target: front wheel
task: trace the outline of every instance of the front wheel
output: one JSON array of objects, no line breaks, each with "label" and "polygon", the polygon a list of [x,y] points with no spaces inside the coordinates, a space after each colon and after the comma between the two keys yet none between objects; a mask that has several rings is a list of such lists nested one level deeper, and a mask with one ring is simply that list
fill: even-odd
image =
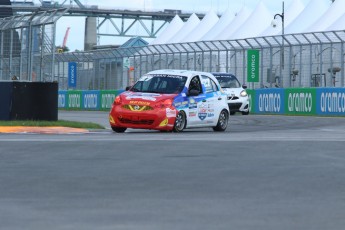
[{"label": "front wheel", "polygon": [[177,114],[173,130],[175,132],[182,132],[185,127],[186,123],[186,116],[184,112],[183,111],[179,111],[179,113]]},{"label": "front wheel", "polygon": [[113,131],[117,133],[121,133],[125,132],[127,128],[121,127],[115,127],[113,126],[111,127]]},{"label": "front wheel", "polygon": [[222,110],[219,116],[219,117],[218,121],[217,126],[213,127],[213,130],[216,131],[225,131],[228,125],[229,115],[227,111],[226,110]]},{"label": "front wheel", "polygon": [[242,115],[248,115],[249,114],[249,110],[246,112],[242,112]]}]

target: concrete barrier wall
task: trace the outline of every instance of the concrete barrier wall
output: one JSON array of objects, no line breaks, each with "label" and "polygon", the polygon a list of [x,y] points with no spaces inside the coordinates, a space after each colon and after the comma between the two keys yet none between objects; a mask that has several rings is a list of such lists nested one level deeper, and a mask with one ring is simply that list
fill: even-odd
[{"label": "concrete barrier wall", "polygon": [[[265,89],[247,90],[250,100],[250,113],[255,114],[269,114],[302,115],[336,116],[345,116],[345,88],[269,88]],[[58,104],[59,108],[64,109],[93,110],[109,110],[116,96],[124,90],[91,90],[77,91],[59,91],[59,99]]]},{"label": "concrete barrier wall", "polygon": [[0,81],[0,120],[39,120],[56,121],[58,118],[58,107],[57,103],[58,95],[58,84],[54,82],[39,82],[17,81]]}]

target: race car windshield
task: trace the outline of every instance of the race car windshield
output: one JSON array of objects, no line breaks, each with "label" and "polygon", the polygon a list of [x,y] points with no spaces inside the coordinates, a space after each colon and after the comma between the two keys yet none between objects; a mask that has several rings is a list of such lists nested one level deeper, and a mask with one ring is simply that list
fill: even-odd
[{"label": "race car windshield", "polygon": [[216,76],[216,77],[222,88],[237,88],[241,87],[241,85],[235,76]]},{"label": "race car windshield", "polygon": [[172,94],[176,94],[180,93],[183,89],[185,85],[187,78],[187,77],[175,75],[146,75],[142,77],[141,77],[130,90],[136,92],[147,92],[151,93]]}]

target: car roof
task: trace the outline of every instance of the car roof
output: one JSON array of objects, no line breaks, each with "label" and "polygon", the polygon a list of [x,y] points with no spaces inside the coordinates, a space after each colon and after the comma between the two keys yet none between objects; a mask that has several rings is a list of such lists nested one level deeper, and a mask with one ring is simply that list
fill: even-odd
[{"label": "car roof", "polygon": [[228,76],[237,77],[235,75],[231,73],[219,72],[213,72],[211,73],[215,76]]},{"label": "car roof", "polygon": [[212,76],[210,73],[197,71],[188,70],[184,70],[168,69],[163,69],[161,70],[156,70],[146,73],[149,74],[162,74],[173,75],[177,75],[189,77],[191,76],[203,74],[203,75]]}]

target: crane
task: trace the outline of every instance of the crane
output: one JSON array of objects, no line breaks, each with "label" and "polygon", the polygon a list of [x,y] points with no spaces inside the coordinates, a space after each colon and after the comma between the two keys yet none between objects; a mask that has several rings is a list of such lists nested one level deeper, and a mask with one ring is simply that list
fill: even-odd
[{"label": "crane", "polygon": [[66,46],[67,41],[70,29],[70,27],[67,27],[63,41],[62,46],[62,48],[65,48]]},{"label": "crane", "polygon": [[60,53],[64,53],[62,52],[66,51],[66,45],[70,29],[70,27],[67,27],[64,38],[62,44],[62,45],[57,47],[57,52]]}]

